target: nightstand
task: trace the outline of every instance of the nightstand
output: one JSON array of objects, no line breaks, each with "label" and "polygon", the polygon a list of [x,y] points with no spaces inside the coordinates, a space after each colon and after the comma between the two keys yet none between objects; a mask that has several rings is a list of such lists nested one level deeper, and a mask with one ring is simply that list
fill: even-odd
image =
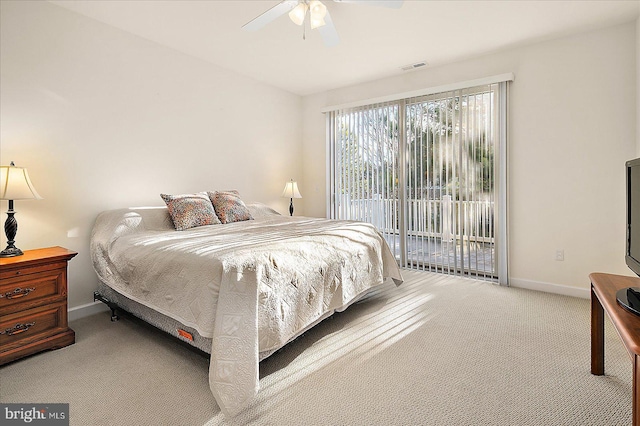
[{"label": "nightstand", "polygon": [[67,310],[67,264],[77,253],[61,247],[52,247],[34,250],[26,250],[22,256],[0,258],[0,366],[22,357],[46,350],[61,348],[75,343],[75,332],[68,327]]}]

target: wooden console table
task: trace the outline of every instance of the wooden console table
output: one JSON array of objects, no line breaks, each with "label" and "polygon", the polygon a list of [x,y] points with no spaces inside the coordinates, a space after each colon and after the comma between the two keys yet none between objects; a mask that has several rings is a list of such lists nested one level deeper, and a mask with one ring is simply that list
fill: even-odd
[{"label": "wooden console table", "polygon": [[589,275],[591,282],[591,373],[595,375],[604,375],[604,312],[606,312],[624,344],[633,362],[633,388],[632,411],[632,425],[640,426],[640,317],[626,310],[617,303],[616,292],[621,289],[629,287],[640,287],[640,278],[600,273],[593,273]]}]

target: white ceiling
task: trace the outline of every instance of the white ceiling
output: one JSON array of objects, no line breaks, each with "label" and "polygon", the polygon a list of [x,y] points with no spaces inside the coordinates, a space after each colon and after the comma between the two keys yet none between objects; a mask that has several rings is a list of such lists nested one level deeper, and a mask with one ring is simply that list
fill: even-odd
[{"label": "white ceiling", "polygon": [[366,5],[324,1],[341,38],[339,46],[326,48],[316,30],[307,30],[306,40],[302,40],[302,27],[293,24],[285,14],[257,32],[241,31],[241,26],[278,3],[278,1],[216,0],[202,1],[176,0],[90,0],[78,1],[50,0],[55,4],[144,38],[299,95],[306,95],[403,73],[400,67],[425,60],[432,67],[513,47],[635,20],[640,12],[640,1],[525,1],[521,0],[497,1],[434,1],[406,0],[399,10]]}]

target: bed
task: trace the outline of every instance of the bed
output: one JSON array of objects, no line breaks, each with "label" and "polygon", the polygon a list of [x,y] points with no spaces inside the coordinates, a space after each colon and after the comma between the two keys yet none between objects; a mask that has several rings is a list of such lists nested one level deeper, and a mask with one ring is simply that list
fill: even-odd
[{"label": "bed", "polygon": [[249,219],[176,230],[170,207],[130,208],[106,211],[97,217],[91,236],[91,258],[99,280],[97,298],[119,307],[211,354],[208,384],[224,415],[233,416],[243,409],[257,393],[259,387],[258,362],[265,358],[334,312],[343,310],[390,277],[398,286],[403,279],[394,257],[384,239],[372,225],[360,222],[284,216],[259,203],[246,204]]}]

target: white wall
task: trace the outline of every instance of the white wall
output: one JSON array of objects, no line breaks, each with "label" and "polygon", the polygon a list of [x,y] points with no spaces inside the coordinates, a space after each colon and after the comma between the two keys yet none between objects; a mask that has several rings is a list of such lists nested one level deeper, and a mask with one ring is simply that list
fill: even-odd
[{"label": "white wall", "polygon": [[[7,164],[12,160],[18,165],[27,167],[33,183],[45,200],[15,201],[19,227],[16,244],[21,250],[58,245],[80,252],[70,264],[69,304],[73,307],[91,302],[97,279],[90,264],[89,239],[92,225],[99,211],[136,205],[164,205],[158,193],[180,193],[229,188],[237,188],[245,200],[263,201],[285,214],[289,201],[279,197],[285,182],[291,177],[301,176],[301,98],[110,27],[46,2],[6,2],[1,3],[0,44],[1,65],[0,98],[0,163]],[[303,203],[297,203],[298,211],[303,212]],[[2,248],[7,244],[2,233]]]},{"label": "white wall", "polygon": [[[516,73],[510,94],[509,165],[510,275],[512,284],[586,296],[589,286],[588,273],[595,271],[630,274],[624,263],[625,200],[624,195],[624,162],[636,155],[636,22],[624,25],[493,54],[466,61],[323,93],[304,98],[303,152],[306,187],[314,186],[314,198],[305,200],[306,214],[324,216],[326,211],[325,164],[317,159],[325,157],[325,120],[320,111],[323,107],[511,72]],[[555,249],[565,249],[565,262],[555,261]]]}]

